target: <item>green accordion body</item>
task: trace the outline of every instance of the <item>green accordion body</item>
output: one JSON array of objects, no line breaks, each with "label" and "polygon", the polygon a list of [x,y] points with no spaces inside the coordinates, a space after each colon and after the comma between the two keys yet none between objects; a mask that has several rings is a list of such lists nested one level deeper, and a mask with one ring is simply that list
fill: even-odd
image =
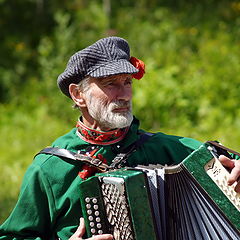
[{"label": "green accordion body", "polygon": [[90,236],[101,233],[111,233],[115,232],[115,239],[136,239],[140,240],[149,239],[154,240],[156,237],[150,202],[146,176],[143,172],[139,171],[122,169],[123,170],[109,172],[92,177],[85,181],[81,185],[81,191],[82,193],[81,202],[86,223],[88,235]]},{"label": "green accordion body", "polygon": [[80,186],[82,195],[80,199],[86,224],[87,232],[89,236],[105,233],[109,233],[113,234],[115,240],[146,240],[150,239],[171,240],[215,239],[217,240],[226,239],[239,240],[240,236],[239,232],[240,228],[240,194],[237,194],[234,190],[227,187],[226,181],[228,173],[226,169],[220,165],[214,154],[213,147],[208,144],[204,144],[192,153],[181,163],[174,166],[163,166],[159,165],[147,166],[139,166],[133,169],[127,168],[109,172],[98,174],[82,182]]}]

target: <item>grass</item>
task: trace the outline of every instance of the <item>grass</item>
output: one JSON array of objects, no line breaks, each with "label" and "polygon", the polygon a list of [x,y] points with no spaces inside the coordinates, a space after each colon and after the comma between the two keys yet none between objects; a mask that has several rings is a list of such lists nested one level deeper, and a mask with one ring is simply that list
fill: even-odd
[{"label": "grass", "polygon": [[0,184],[1,185],[0,192],[0,224],[6,218],[16,202],[23,176],[27,168],[31,163],[34,155],[43,148],[51,144],[51,142],[68,131],[75,125],[74,117],[72,123],[66,124],[65,122],[51,116],[47,113],[47,106],[42,106],[38,108],[28,111],[13,105],[0,105],[0,116],[1,114],[0,125],[1,138],[0,147],[0,163],[1,167]]}]

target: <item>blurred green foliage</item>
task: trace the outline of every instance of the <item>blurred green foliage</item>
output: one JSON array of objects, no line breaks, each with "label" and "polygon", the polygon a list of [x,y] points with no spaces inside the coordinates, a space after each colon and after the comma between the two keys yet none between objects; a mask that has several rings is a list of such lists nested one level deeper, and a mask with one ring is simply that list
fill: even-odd
[{"label": "blurred green foliage", "polygon": [[79,113],[71,108],[72,102],[60,93],[56,85],[56,78],[63,71],[70,56],[75,52],[87,46],[100,38],[111,35],[115,35],[126,38],[131,46],[132,55],[146,62],[146,75],[142,80],[134,82],[134,113],[141,121],[142,128],[151,131],[161,131],[171,134],[193,137],[203,141],[217,139],[227,146],[239,150],[240,134],[238,130],[240,126],[240,101],[238,96],[240,88],[240,2],[227,0],[191,0],[141,0],[137,1],[83,0],[50,0],[0,0],[0,49],[1,53],[0,64],[0,130],[1,134],[0,155],[1,172],[0,179],[0,223],[6,218],[16,201],[23,175],[27,167],[31,162],[34,154],[74,126]]}]

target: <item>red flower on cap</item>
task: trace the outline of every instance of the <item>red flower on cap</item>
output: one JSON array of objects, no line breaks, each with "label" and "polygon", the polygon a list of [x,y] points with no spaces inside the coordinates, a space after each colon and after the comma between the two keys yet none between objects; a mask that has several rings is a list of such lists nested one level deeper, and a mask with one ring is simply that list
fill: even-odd
[{"label": "red flower on cap", "polygon": [[145,73],[145,66],[144,62],[139,59],[135,58],[136,57],[131,57],[129,60],[132,65],[139,70],[139,72],[134,74],[132,74],[133,78],[140,80],[143,76]]}]

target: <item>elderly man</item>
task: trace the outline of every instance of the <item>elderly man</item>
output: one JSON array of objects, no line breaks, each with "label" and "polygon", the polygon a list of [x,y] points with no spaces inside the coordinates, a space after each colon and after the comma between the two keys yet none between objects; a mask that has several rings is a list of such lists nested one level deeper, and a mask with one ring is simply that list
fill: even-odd
[{"label": "elderly man", "polygon": [[[82,114],[77,122],[77,126],[68,133],[55,141],[51,146],[62,148],[100,159],[109,165],[117,154],[123,152],[139,140],[145,131],[139,129],[139,122],[132,114],[132,78],[141,78],[144,73],[143,63],[139,60],[130,56],[129,44],[124,39],[117,37],[109,37],[100,40],[88,47],[76,53],[71,57],[65,70],[58,78],[58,84],[62,92],[74,101],[75,107],[79,108]],[[10,216],[0,228],[0,240],[11,240],[29,239],[34,240],[46,239],[50,240],[54,239],[71,240],[82,239],[85,231],[81,208],[79,199],[81,194],[79,186],[82,181],[95,173],[96,169],[80,162],[47,154],[39,154],[34,159],[25,176],[18,201]],[[132,166],[139,164],[145,165],[150,163],[155,164],[176,164],[180,162],[194,150],[202,144],[193,139],[167,135],[160,133],[156,133],[139,146],[128,158],[127,165]],[[233,169],[230,181],[235,182],[240,173],[238,162],[222,157],[223,161]],[[96,235],[89,239],[112,239],[111,234]]]}]

